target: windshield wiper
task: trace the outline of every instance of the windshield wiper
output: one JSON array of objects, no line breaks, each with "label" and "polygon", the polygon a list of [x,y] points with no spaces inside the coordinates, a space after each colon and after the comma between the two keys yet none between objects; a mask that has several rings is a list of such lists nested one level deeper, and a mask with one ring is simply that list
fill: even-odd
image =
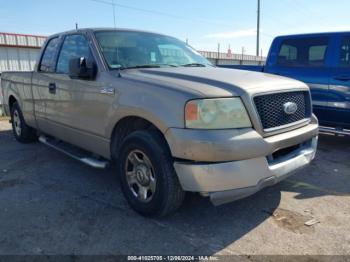
[{"label": "windshield wiper", "polygon": [[130,69],[147,68],[161,68],[162,66],[177,67],[178,67],[177,65],[169,64],[146,64],[144,65],[139,65],[127,67],[121,67],[121,69]]},{"label": "windshield wiper", "polygon": [[184,67],[206,67],[206,65],[205,64],[197,63],[191,63],[182,65]]},{"label": "windshield wiper", "polygon": [[139,65],[127,67],[121,67],[121,69],[130,69],[145,68],[160,68],[160,65],[146,64],[144,65]]}]

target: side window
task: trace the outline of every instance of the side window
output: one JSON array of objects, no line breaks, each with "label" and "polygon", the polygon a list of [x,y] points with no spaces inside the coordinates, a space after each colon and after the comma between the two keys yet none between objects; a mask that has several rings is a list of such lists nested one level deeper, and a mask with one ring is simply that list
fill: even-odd
[{"label": "side window", "polygon": [[279,56],[279,61],[280,63],[289,61],[291,63],[297,60],[297,49],[296,47],[291,45],[283,44],[280,51]]},{"label": "side window", "polygon": [[54,38],[50,40],[46,47],[40,63],[39,71],[46,72],[54,72],[55,68],[55,61],[54,61],[58,47],[59,43],[59,38]]},{"label": "side window", "polygon": [[310,47],[309,52],[309,61],[318,61],[323,60],[325,59],[325,55],[327,47],[326,45],[321,45],[319,46],[314,46]]},{"label": "side window", "polygon": [[308,38],[304,38],[288,39],[283,41],[281,47],[278,58],[277,64],[282,66],[293,67],[321,67],[325,65],[326,55],[327,50],[329,41],[329,37],[310,37]]},{"label": "side window", "polygon": [[318,62],[321,67],[323,65],[325,61],[325,57],[327,48],[327,45],[320,45],[318,46],[311,46],[309,49],[309,53],[308,58],[310,65],[312,62],[315,66]]},{"label": "side window", "polygon": [[341,67],[350,67],[350,36],[347,36],[342,39],[340,54],[340,63],[339,63]]},{"label": "side window", "polygon": [[90,48],[86,39],[83,35],[68,35],[65,39],[58,59],[56,72],[59,73],[68,74],[69,72],[69,61],[73,58],[79,58],[84,57],[88,59],[92,59],[92,54],[90,50]]}]

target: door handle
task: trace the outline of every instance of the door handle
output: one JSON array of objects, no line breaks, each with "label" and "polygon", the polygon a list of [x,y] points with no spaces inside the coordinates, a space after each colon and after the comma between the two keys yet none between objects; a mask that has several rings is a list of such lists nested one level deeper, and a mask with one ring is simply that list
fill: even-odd
[{"label": "door handle", "polygon": [[54,83],[50,83],[48,89],[49,87],[49,93],[54,94],[56,94],[56,84]]},{"label": "door handle", "polygon": [[350,81],[350,76],[346,75],[342,75],[338,76],[335,76],[334,78],[335,80],[344,81]]}]

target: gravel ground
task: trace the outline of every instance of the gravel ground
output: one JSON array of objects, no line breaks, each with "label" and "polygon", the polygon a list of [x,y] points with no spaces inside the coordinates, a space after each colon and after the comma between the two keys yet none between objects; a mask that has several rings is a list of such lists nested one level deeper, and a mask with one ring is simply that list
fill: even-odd
[{"label": "gravel ground", "polygon": [[[213,207],[207,199],[189,193],[183,207],[173,216],[163,219],[148,219],[140,216],[129,208],[119,188],[118,178],[113,169],[103,170],[95,170],[45,146],[38,143],[26,145],[19,144],[14,140],[8,122],[1,121],[0,129],[0,254],[44,254],[113,255],[120,254],[217,255],[270,255],[274,254],[317,255],[350,255],[350,138],[321,135],[317,159],[310,166],[282,183],[266,189],[251,197],[220,207]],[[311,222],[312,226],[306,226],[305,222]]]}]

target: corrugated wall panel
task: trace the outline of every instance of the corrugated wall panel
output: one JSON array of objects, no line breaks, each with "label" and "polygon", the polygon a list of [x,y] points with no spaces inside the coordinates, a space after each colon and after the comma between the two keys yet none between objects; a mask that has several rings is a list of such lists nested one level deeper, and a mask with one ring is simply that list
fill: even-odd
[{"label": "corrugated wall panel", "polygon": [[21,48],[17,50],[19,51],[18,52],[19,56],[18,55],[20,67],[21,72],[22,71],[27,71],[31,70],[29,54],[29,51],[27,49]]},{"label": "corrugated wall panel", "polygon": [[43,36],[27,35],[19,34],[5,33],[1,33],[0,31],[0,45],[7,46],[13,46],[30,47],[28,48],[36,47],[40,48],[47,38]]},{"label": "corrugated wall panel", "polygon": [[8,61],[11,72],[12,70],[17,71],[21,71],[19,61],[18,49],[16,48],[7,48],[8,57]]},{"label": "corrugated wall panel", "polygon": [[40,49],[6,47],[1,47],[0,45],[0,73],[6,71],[27,71],[34,70],[35,64],[40,52]]},{"label": "corrugated wall panel", "polygon": [[6,48],[4,48],[0,47],[0,73],[4,71],[9,71],[8,65],[7,60],[8,62],[7,52]]},{"label": "corrugated wall panel", "polygon": [[5,35],[0,33],[0,44],[5,44]]},{"label": "corrugated wall panel", "polygon": [[16,36],[14,35],[5,35],[5,40],[7,45],[17,45]]},{"label": "corrugated wall panel", "polygon": [[18,37],[17,35],[17,44],[23,46],[27,46],[27,38],[28,37],[24,36],[19,35]]},{"label": "corrugated wall panel", "polygon": [[37,46],[37,38],[30,36],[28,36],[27,39],[28,45],[31,46]]},{"label": "corrugated wall panel", "polygon": [[30,70],[34,70],[34,68],[38,59],[39,59],[40,50],[36,49],[28,49],[29,53],[30,69]]},{"label": "corrugated wall panel", "polygon": [[46,40],[46,38],[40,37],[38,39],[37,37],[38,44],[37,45],[41,47],[44,43]]}]

